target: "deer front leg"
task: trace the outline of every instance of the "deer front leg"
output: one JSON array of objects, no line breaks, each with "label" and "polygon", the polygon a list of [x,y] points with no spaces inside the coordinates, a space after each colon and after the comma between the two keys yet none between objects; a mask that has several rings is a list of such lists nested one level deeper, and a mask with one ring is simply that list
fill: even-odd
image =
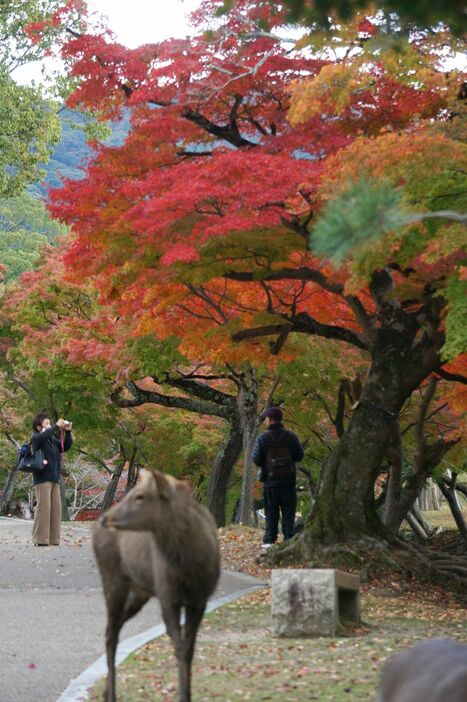
[{"label": "deer front leg", "polygon": [[104,693],[104,702],[116,702],[115,681],[115,656],[118,640],[119,626],[109,619],[106,630],[106,653],[108,670],[107,675],[106,685]]},{"label": "deer front leg", "polygon": [[129,587],[125,581],[121,581],[111,592],[106,593],[107,606],[106,651],[108,671],[105,691],[104,694],[104,702],[116,702],[116,686],[115,663],[115,656],[118,640],[120,630],[124,622],[125,607],[128,595]]},{"label": "deer front leg", "polygon": [[[181,661],[183,657],[183,642],[181,630],[181,625],[180,621],[181,617],[181,606],[174,603],[169,603],[163,604],[161,601],[162,616],[173,645],[178,667],[179,679],[180,683],[180,671]],[[182,691],[179,687],[179,698],[180,702],[191,702],[190,697],[182,696]]]},{"label": "deer front leg", "polygon": [[205,610],[205,602],[201,605],[186,607],[185,614],[185,621],[183,643],[182,654],[179,663],[179,680],[180,702],[191,702],[191,669],[197,633],[200,624]]}]

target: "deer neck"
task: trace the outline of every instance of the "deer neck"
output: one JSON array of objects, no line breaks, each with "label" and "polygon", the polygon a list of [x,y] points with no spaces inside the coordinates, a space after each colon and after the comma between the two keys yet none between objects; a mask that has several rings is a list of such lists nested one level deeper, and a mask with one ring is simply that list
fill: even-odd
[{"label": "deer neck", "polygon": [[[153,538],[158,550],[170,563],[177,564],[183,562],[183,551],[186,550],[186,540],[182,538],[181,532],[177,527],[175,514],[169,525],[165,522],[158,525],[152,532]],[[180,521],[180,516],[176,518]]]}]

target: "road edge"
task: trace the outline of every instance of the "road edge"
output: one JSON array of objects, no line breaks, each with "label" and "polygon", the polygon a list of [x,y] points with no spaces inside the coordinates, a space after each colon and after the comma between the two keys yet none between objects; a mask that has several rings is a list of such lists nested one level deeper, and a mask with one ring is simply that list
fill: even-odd
[{"label": "road edge", "polygon": [[[88,693],[91,687],[101,678],[107,674],[106,656],[104,654],[69,683],[56,702],[84,702],[89,699]],[[116,654],[116,665],[120,664],[132,653],[147,643],[165,634],[166,630],[165,625],[160,624],[134,636],[130,637],[119,643]],[[213,611],[228,603],[266,586],[266,583],[259,583],[229,594],[214,599],[208,602],[206,613]]]}]

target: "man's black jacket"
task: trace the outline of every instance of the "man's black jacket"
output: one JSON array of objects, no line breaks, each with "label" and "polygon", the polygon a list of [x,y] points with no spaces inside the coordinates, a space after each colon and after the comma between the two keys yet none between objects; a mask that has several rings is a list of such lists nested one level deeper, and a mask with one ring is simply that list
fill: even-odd
[{"label": "man's black jacket", "polygon": [[284,486],[295,485],[296,479],[296,475],[287,478],[283,478],[272,480],[268,477],[266,467],[267,452],[269,445],[269,440],[271,436],[275,437],[280,433],[285,431],[285,442],[289,450],[294,463],[300,461],[303,457],[304,453],[299,440],[296,434],[289,430],[285,430],[282,423],[274,423],[269,426],[267,430],[258,436],[255,443],[252,456],[254,463],[261,468],[259,479],[263,482],[265,487],[280,487]]},{"label": "man's black jacket", "polygon": [[[44,453],[44,457],[47,463],[43,470],[34,472],[33,475],[33,481],[34,485],[40,484],[48,481],[59,482],[60,472],[60,449],[59,428],[55,425],[41,432],[35,432],[32,436],[33,450],[41,449]],[[64,442],[64,451],[68,451],[72,444],[72,436],[71,431],[65,431]]]}]

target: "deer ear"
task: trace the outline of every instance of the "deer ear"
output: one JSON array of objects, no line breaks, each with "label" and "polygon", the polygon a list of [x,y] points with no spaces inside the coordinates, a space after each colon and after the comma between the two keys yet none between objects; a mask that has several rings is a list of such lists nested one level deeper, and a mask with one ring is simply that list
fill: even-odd
[{"label": "deer ear", "polygon": [[187,480],[177,480],[177,484],[176,486],[178,491],[184,493],[192,494],[194,489],[191,483]]},{"label": "deer ear", "polygon": [[171,491],[170,483],[164,475],[158,471],[152,470],[151,472],[153,477],[156,484],[157,491],[161,499],[169,499]]}]

